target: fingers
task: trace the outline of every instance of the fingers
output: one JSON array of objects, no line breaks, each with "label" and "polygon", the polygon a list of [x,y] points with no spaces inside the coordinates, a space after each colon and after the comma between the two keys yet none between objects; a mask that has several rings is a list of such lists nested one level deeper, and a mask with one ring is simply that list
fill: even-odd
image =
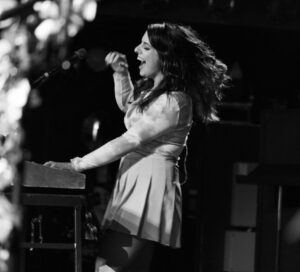
[{"label": "fingers", "polygon": [[127,60],[125,55],[117,52],[111,52],[106,56],[105,61],[107,65],[118,64],[121,66],[126,67],[128,67]]},{"label": "fingers", "polygon": [[81,158],[77,157],[70,160],[71,161],[71,165],[74,170],[80,172],[82,170],[80,166],[81,162]]},{"label": "fingers", "polygon": [[53,167],[55,166],[55,162],[51,161],[47,161],[49,162],[46,162],[43,164],[44,166]]},{"label": "fingers", "polygon": [[111,66],[113,70],[117,72],[121,72],[128,68],[128,65],[126,55],[120,53],[115,51],[108,53],[106,57],[105,58],[105,62],[106,64]]},{"label": "fingers", "polygon": [[44,166],[46,166],[57,169],[64,170],[70,170],[74,171],[75,170],[72,166],[71,163],[67,162],[59,162],[49,161],[45,163],[44,162]]},{"label": "fingers", "polygon": [[115,51],[108,53],[106,57],[105,56],[105,61],[108,65],[116,62],[125,62],[127,63],[126,55],[120,53]]},{"label": "fingers", "polygon": [[49,161],[45,163],[42,165],[47,166],[53,168],[60,168],[60,163],[52,161]]}]

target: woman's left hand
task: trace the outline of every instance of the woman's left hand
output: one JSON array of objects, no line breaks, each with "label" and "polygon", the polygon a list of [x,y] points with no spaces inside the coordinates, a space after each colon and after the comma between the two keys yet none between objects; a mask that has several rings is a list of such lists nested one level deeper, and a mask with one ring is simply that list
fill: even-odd
[{"label": "woman's left hand", "polygon": [[62,170],[76,171],[75,170],[72,166],[71,163],[67,162],[59,162],[49,161],[45,163],[44,162],[44,166],[46,166]]}]

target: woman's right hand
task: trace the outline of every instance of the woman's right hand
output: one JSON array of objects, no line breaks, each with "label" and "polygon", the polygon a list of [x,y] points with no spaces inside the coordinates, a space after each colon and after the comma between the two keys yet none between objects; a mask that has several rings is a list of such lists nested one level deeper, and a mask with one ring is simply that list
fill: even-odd
[{"label": "woman's right hand", "polygon": [[115,51],[108,53],[106,57],[105,56],[105,61],[107,65],[111,66],[114,72],[122,74],[128,73],[128,65],[126,57],[126,55],[120,53]]},{"label": "woman's right hand", "polygon": [[46,162],[42,165],[47,166],[53,168],[59,169],[62,170],[76,171],[73,167],[71,163],[67,162],[59,162],[50,161]]}]

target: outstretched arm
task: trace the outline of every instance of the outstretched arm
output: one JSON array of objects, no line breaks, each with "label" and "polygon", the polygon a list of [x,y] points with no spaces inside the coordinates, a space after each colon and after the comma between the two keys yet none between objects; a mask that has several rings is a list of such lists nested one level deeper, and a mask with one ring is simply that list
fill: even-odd
[{"label": "outstretched arm", "polygon": [[[79,172],[104,165],[117,160],[128,153],[133,151],[142,144],[158,137],[168,132],[178,125],[179,113],[179,107],[174,98],[167,99],[167,95],[162,95],[143,113],[142,117],[129,128],[126,133],[115,139],[109,142],[97,149],[81,158],[75,158],[71,160],[71,164],[64,165]],[[48,166],[57,167],[62,166],[53,162]]]},{"label": "outstretched arm", "polygon": [[119,159],[126,154],[134,150],[142,144],[166,133],[172,129],[177,125],[179,117],[179,107],[176,100],[173,97],[168,100],[167,95],[162,95],[146,110],[144,112],[141,118],[121,136],[111,141],[92,152],[81,158],[76,158],[72,160],[72,164],[75,170],[80,171],[104,165]]}]

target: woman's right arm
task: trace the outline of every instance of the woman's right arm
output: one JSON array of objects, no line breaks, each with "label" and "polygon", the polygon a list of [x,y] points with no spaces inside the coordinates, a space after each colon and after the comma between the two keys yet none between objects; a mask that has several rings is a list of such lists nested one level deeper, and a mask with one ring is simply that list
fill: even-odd
[{"label": "woman's right arm", "polygon": [[126,56],[120,53],[116,52],[111,52],[106,56],[105,61],[107,65],[110,65],[114,72],[113,76],[114,80],[114,84],[115,94],[116,101],[119,107],[122,111],[126,112],[126,111],[128,107],[128,102],[130,98],[132,95],[133,90],[133,86],[128,69],[128,65],[127,61]]},{"label": "woman's right arm", "polygon": [[113,75],[114,81],[115,97],[117,104],[122,111],[126,112],[128,107],[128,103],[133,93],[133,86],[129,72],[127,75],[121,74],[115,72]]}]

